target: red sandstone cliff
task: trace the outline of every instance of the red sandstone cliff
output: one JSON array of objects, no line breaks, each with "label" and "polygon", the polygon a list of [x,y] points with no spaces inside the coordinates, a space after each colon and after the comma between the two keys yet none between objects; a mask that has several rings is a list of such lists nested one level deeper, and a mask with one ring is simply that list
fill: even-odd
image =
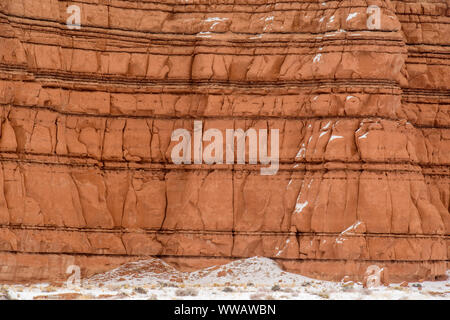
[{"label": "red sandstone cliff", "polygon": [[[78,264],[88,274],[153,254],[181,267],[190,268],[221,263],[237,257],[266,256],[277,260],[283,267],[310,276],[338,280],[348,274],[360,279],[367,267],[376,264],[389,270],[390,279],[438,278],[446,273],[449,255],[450,207],[450,8],[446,0],[397,1],[185,0],[100,1],[0,0],[0,93],[1,115],[0,161],[0,280],[37,280],[61,278],[69,264]],[[192,130],[193,119],[202,120],[204,128],[258,128],[280,129],[280,169],[275,176],[260,176],[258,165],[176,165],[171,162],[171,134],[177,127]],[[66,28],[67,5],[76,3],[81,9],[81,30]],[[381,30],[367,30],[367,5],[381,7]]]}]

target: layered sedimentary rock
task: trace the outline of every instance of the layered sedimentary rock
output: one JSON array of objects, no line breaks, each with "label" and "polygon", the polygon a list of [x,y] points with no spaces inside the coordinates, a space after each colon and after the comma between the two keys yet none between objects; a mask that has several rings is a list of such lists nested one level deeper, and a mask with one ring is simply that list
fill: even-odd
[{"label": "layered sedimentary rock", "polygon": [[[436,279],[444,276],[448,267],[450,219],[450,48],[450,8],[445,0],[408,1],[174,0],[111,1],[1,0],[0,5],[0,96],[1,112],[0,167],[0,279],[4,281],[63,279],[68,265],[81,265],[83,274],[90,274],[151,255],[160,257],[182,268],[194,268],[257,255],[273,258],[286,269],[319,278],[339,280],[346,275],[361,279],[370,264],[388,270],[390,280]],[[203,122],[203,128],[232,129],[279,129],[280,167],[276,175],[261,176],[260,165],[239,164],[173,164],[171,132],[182,127],[192,132],[194,119]],[[67,28],[67,7],[74,4],[81,8],[81,29]],[[368,5],[377,5],[381,11],[380,29],[368,30]]]}]

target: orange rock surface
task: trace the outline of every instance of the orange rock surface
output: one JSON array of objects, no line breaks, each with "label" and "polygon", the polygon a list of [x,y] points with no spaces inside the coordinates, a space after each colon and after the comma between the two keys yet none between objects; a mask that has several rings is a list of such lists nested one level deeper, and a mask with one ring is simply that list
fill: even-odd
[{"label": "orange rock surface", "polygon": [[[439,279],[446,275],[450,253],[450,8],[447,0],[384,1],[204,0],[104,0],[59,1],[55,0],[0,0],[0,94],[1,116],[0,159],[0,281],[37,281],[63,279],[68,265],[78,264],[84,276],[149,256],[158,256],[182,269],[192,269],[257,255],[273,258],[288,270],[323,279],[341,280],[345,275],[362,280],[368,266],[376,265],[387,271],[391,280]],[[262,177],[259,165],[174,165],[170,156],[174,144],[170,136],[177,127],[192,130],[194,119],[203,121],[203,128],[280,129],[280,169],[276,175]],[[68,4],[78,5],[81,10],[81,29],[69,29],[66,25]],[[368,4],[381,7],[381,30],[367,29]]]}]

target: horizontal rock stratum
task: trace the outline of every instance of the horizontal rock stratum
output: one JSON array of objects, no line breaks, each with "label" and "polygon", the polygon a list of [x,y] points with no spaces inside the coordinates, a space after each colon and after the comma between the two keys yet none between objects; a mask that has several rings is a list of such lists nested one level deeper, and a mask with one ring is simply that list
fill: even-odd
[{"label": "horizontal rock stratum", "polygon": [[[340,280],[347,275],[361,280],[369,266],[376,265],[388,272],[390,280],[438,279],[444,277],[449,263],[450,225],[450,7],[446,0],[387,1],[201,0],[104,0],[59,1],[55,0],[0,0],[0,94],[1,116],[0,161],[0,281],[35,281],[65,279],[68,265],[80,265],[84,276],[107,270],[124,263],[153,255],[186,270],[228,262],[232,259],[259,256],[273,258],[285,269],[316,278]],[[274,175],[260,175],[260,164],[174,164],[171,157],[173,131],[182,128],[193,131],[194,120],[202,121],[203,129],[279,129],[279,171]],[[80,28],[68,28],[69,4],[80,8]],[[380,28],[369,28],[370,6],[380,7]]]}]

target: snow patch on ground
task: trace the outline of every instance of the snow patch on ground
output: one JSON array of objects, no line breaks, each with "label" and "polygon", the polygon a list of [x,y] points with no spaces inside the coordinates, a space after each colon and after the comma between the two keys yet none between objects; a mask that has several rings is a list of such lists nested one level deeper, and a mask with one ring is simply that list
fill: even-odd
[{"label": "snow patch on ground", "polygon": [[[364,288],[361,283],[320,281],[284,271],[271,259],[259,257],[254,257],[249,259],[237,260],[225,265],[206,268],[195,272],[181,272],[159,259],[150,259],[126,264],[114,270],[83,280],[79,287],[54,286],[47,284],[23,285],[5,285],[0,287],[0,298],[7,299],[164,299],[252,299],[256,300],[265,299],[420,299],[450,299],[450,280],[434,282],[410,283],[405,287],[395,284],[368,289]],[[446,273],[450,276],[450,271]]]}]

